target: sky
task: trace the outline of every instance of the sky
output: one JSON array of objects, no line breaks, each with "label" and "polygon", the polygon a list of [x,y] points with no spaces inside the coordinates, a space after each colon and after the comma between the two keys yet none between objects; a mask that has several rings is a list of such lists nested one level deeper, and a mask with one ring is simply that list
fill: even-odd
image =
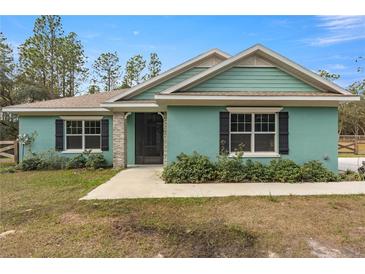
[{"label": "sky", "polygon": [[[151,52],[157,52],[161,60],[163,71],[175,66],[212,48],[218,48],[233,55],[255,44],[260,43],[313,71],[324,69],[342,76],[336,83],[345,88],[352,83],[365,77],[365,71],[357,72],[358,63],[354,61],[360,56],[365,56],[365,16],[62,16],[62,22],[65,33],[73,31],[77,33],[84,47],[89,67],[101,53],[117,51],[123,68],[127,59],[136,54],[142,54],[146,59]],[[36,16],[0,16],[0,31],[3,32],[15,51],[32,33],[34,23]],[[361,63],[365,67],[365,60]]]}]

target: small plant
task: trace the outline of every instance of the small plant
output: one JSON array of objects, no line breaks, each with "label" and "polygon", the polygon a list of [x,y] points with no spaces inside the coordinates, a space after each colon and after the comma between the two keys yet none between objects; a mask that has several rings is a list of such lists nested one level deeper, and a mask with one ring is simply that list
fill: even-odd
[{"label": "small plant", "polygon": [[49,150],[50,151],[43,152],[38,154],[34,153],[27,154],[26,156],[20,164],[19,167],[23,170],[43,170],[58,169],[62,169],[66,167],[66,165],[67,159],[57,154],[55,151]]},{"label": "small plant", "polygon": [[267,182],[271,181],[271,177],[268,169],[267,166],[266,166],[259,162],[250,160],[247,160],[245,165],[246,169],[246,173],[247,179],[248,181],[257,182]]},{"label": "small plant", "polygon": [[96,169],[105,167],[106,161],[103,155],[104,154],[89,154],[86,161],[85,166],[88,168]]},{"label": "small plant", "polygon": [[87,159],[84,154],[85,153],[82,153],[70,159],[67,163],[66,168],[68,169],[72,169],[85,168],[86,166]]},{"label": "small plant", "polygon": [[164,168],[162,176],[166,183],[200,183],[214,180],[216,175],[215,164],[211,163],[208,157],[201,155],[194,151],[192,155],[187,155],[183,153],[177,156],[177,161],[170,164]]},{"label": "small plant", "polygon": [[25,133],[18,136],[19,143],[23,146],[23,156],[24,154],[24,147],[27,147],[28,149],[28,153],[31,153],[31,147],[35,140],[38,135],[39,134],[35,131],[29,134]]},{"label": "small plant", "polygon": [[364,180],[364,176],[362,174],[348,169],[349,170],[347,170],[341,174],[340,175],[341,181],[359,181]]},{"label": "small plant", "polygon": [[365,161],[363,161],[362,164],[362,166],[358,168],[359,175],[360,173],[364,178],[365,176]]},{"label": "small plant", "polygon": [[326,168],[321,162],[314,160],[307,162],[303,165],[301,169],[302,175],[302,180],[306,182],[324,182],[337,181],[339,180],[339,176],[334,173]]}]

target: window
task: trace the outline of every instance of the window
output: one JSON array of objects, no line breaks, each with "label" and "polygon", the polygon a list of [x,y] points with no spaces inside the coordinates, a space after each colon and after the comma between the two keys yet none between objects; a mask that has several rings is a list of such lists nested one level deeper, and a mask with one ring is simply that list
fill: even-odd
[{"label": "window", "polygon": [[96,149],[100,149],[101,145],[101,131],[100,120],[96,121],[92,120],[83,121],[81,120],[77,121],[71,120],[73,121],[65,121],[66,135],[65,133],[66,150],[75,150]]},{"label": "window", "polygon": [[230,152],[233,153],[238,151],[242,151],[250,153],[271,152],[276,152],[276,132],[277,124],[276,113],[262,113],[264,114],[254,113],[244,114],[230,113]]}]

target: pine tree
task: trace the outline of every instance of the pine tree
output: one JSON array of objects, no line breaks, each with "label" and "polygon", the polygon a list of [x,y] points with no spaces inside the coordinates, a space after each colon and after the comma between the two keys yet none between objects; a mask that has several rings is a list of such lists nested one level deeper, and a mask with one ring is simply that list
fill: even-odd
[{"label": "pine tree", "polygon": [[125,74],[123,78],[122,87],[125,88],[129,88],[134,86],[140,83],[144,80],[144,76],[142,76],[142,72],[146,67],[146,62],[143,58],[142,55],[138,55],[131,57],[127,62],[125,68]]},{"label": "pine tree", "polygon": [[150,56],[150,58],[148,66],[148,73],[144,78],[144,80],[147,80],[152,78],[158,75],[160,75],[159,74],[161,70],[161,62],[157,54],[158,53],[151,53]]},{"label": "pine tree", "polygon": [[112,53],[108,52],[106,53],[102,53],[97,59],[94,63],[93,66],[94,72],[97,77],[99,82],[104,85],[104,89],[105,91],[109,91],[113,90],[116,86],[118,82],[118,80],[120,76],[120,71],[119,58],[116,52]]}]

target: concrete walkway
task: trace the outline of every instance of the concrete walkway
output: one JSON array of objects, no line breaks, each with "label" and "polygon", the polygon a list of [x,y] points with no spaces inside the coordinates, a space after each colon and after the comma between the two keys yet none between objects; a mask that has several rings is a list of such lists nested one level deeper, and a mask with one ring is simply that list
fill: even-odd
[{"label": "concrete walkway", "polygon": [[204,184],[166,184],[159,178],[163,167],[149,166],[144,167],[139,167],[129,168],[120,172],[107,182],[99,186],[86,195],[82,200],[103,199],[145,198],[189,197],[213,197],[236,196],[287,195],[319,195],[342,194],[365,194],[365,182],[312,183],[299,183],[295,184],[285,183],[246,183]]}]

